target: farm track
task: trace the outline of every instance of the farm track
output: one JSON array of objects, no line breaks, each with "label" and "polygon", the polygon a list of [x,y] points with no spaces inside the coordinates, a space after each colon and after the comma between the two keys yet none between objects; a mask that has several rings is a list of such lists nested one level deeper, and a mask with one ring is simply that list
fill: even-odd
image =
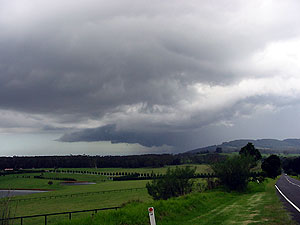
[{"label": "farm track", "polygon": [[247,224],[260,222],[255,220],[255,216],[259,215],[260,213],[258,205],[260,204],[260,200],[265,196],[265,193],[256,193],[258,194],[251,195],[245,194],[247,195],[242,196],[238,199],[234,198],[230,202],[226,202],[222,204],[210,211],[186,222],[186,225],[205,224],[241,224],[245,225]]}]

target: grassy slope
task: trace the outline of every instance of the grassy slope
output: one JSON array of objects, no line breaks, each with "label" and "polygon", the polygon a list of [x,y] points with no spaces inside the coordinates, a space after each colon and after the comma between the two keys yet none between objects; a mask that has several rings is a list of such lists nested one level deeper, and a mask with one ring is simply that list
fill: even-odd
[{"label": "grassy slope", "polygon": [[272,180],[264,184],[259,184],[252,183],[249,188],[248,192],[244,193],[226,193],[220,190],[212,191],[204,193],[196,193],[182,197],[165,201],[150,201],[147,203],[132,203],[120,210],[102,213],[98,215],[93,219],[89,218],[86,219],[74,220],[70,222],[61,222],[60,225],[94,225],[98,224],[119,225],[138,225],[149,224],[149,219],[147,213],[147,208],[154,205],[157,224],[164,225],[173,225],[218,224],[295,224],[283,208],[282,204],[278,198],[274,187],[275,181]]}]

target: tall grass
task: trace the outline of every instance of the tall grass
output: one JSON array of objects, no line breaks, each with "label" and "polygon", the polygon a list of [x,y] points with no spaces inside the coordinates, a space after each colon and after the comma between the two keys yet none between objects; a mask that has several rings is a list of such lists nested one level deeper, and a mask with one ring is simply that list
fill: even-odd
[{"label": "tall grass", "polygon": [[58,225],[96,225],[100,224],[111,225],[149,225],[148,207],[153,206],[155,210],[155,215],[157,224],[164,225],[187,225],[204,224],[209,225],[222,224],[280,224],[285,225],[294,223],[284,209],[278,198],[274,189],[275,180],[259,184],[253,182],[249,184],[248,189],[244,192],[225,192],[221,189],[217,189],[199,193],[190,194],[176,198],[172,198],[167,200],[151,201],[142,203],[138,202],[133,202],[118,210],[114,211],[107,211],[99,213],[95,216],[83,219],[61,222]]},{"label": "tall grass", "polygon": [[13,225],[14,221],[12,220],[5,220],[7,219],[15,216],[14,215],[15,210],[13,210],[13,209],[10,203],[11,203],[11,199],[10,192],[8,192],[6,197],[1,199],[0,202],[0,217],[1,221],[0,222],[1,225]]}]

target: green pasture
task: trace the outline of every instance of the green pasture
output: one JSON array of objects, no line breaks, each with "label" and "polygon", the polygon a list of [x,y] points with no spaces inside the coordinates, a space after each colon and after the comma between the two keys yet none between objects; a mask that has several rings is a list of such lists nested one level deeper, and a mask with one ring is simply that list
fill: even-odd
[{"label": "green pasture", "polygon": [[268,180],[262,184],[250,183],[247,191],[243,193],[233,192],[229,193],[219,189],[202,193],[194,193],[177,198],[173,198],[165,201],[149,201],[142,203],[136,202],[128,205],[121,209],[114,211],[107,211],[92,217],[77,219],[70,221],[59,222],[58,225],[93,225],[104,224],[109,225],[128,224],[149,225],[149,220],[147,208],[152,205],[155,209],[156,223],[162,225],[195,225],[200,224],[211,225],[220,224],[224,225],[239,224],[277,224],[281,225],[292,224],[297,224],[291,218],[285,210],[276,193],[274,186],[276,180]]},{"label": "green pasture", "polygon": [[[129,201],[149,201],[150,197],[147,193],[147,189],[142,189],[140,190],[129,191],[115,192],[111,192],[103,194],[99,194],[83,196],[76,197],[72,196],[62,198],[28,201],[15,203],[15,202],[11,204],[12,209],[15,216],[24,216],[41,214],[62,212],[69,211],[85,210],[90,209],[120,206],[125,203]],[[37,219],[25,219],[23,224],[26,225],[38,224],[37,222],[38,220],[43,221],[44,218],[39,218]],[[63,219],[63,217],[68,217],[67,216],[61,216],[49,217],[49,223],[55,221],[59,221]],[[75,218],[83,215],[79,214],[74,214],[73,217]]]},{"label": "green pasture", "polygon": [[[42,174],[40,173],[34,173],[18,174],[2,176],[0,178],[0,189],[53,189],[57,190],[62,189],[66,188],[65,187],[59,184],[64,181],[62,180],[55,180],[55,178],[72,178],[77,180],[78,181],[86,181],[99,183],[100,182],[107,181],[107,178],[104,176],[96,175],[76,174],[54,173],[49,173],[47,172]],[[39,176],[41,175],[47,179],[32,178],[35,176]],[[54,184],[50,185],[49,186],[48,182],[51,180]],[[26,177],[31,177],[29,178]]]},{"label": "green pasture", "polygon": [[[147,180],[135,181],[109,181],[107,180],[103,181],[95,180],[93,179],[99,175],[91,175],[92,179],[90,180],[86,180],[91,182],[96,181],[96,184],[88,185],[76,185],[78,186],[61,185],[62,180],[52,180],[54,184],[50,185],[48,183],[49,179],[23,178],[19,175],[18,176],[14,175],[7,175],[5,176],[0,176],[0,189],[51,189],[55,191],[44,193],[40,193],[32,195],[18,196],[14,197],[14,199],[22,198],[29,198],[43,196],[51,195],[72,194],[86,192],[91,192],[113,190],[125,189],[136,188],[141,188],[146,186]],[[81,176],[77,174],[58,174],[61,175],[66,175],[70,178]],[[48,173],[44,173],[45,176],[48,176]],[[87,175],[81,175],[86,178],[87,178]],[[53,175],[51,172],[49,175]]]},{"label": "green pasture", "polygon": [[[117,181],[103,180],[104,177],[99,175],[74,174],[70,173],[60,173],[44,172],[42,175],[50,179],[44,179],[32,178],[42,174],[40,173],[32,173],[13,175],[0,176],[0,189],[52,189],[53,191],[13,197],[10,204],[12,213],[11,215],[15,217],[20,216],[24,216],[71,211],[120,206],[128,202],[136,201],[141,202],[152,202],[151,197],[149,196],[145,187],[148,180],[124,181]],[[74,178],[81,181],[89,181],[94,182],[97,184],[89,185],[83,185],[73,186],[61,185],[62,180],[52,180],[53,184],[49,186],[48,181],[52,178],[59,178]],[[29,219],[24,219],[23,224],[29,224],[31,225],[43,223],[44,218],[27,218]],[[49,223],[62,220],[68,216],[51,216],[49,219]],[[202,180],[197,178],[196,188],[201,189],[206,183]],[[81,217],[89,213],[81,213],[72,215],[72,218]],[[27,200],[25,201],[14,201],[16,200]],[[105,193],[101,191],[110,191]],[[30,178],[22,178],[26,177],[30,176]],[[82,195],[83,192],[87,195]],[[133,188],[140,188],[136,190]]]},{"label": "green pasture", "polygon": [[[27,199],[27,201],[11,201],[10,205],[12,216],[23,216],[100,208],[119,206],[126,204],[126,206],[119,210],[100,212],[91,219],[91,213],[80,213],[72,215],[72,225],[121,224],[149,224],[148,220],[147,207],[152,206],[156,207],[156,213],[159,224],[188,224],[246,224],[250,223],[257,224],[293,224],[289,217],[284,210],[276,194],[274,187],[275,180],[269,180],[263,184],[250,183],[247,193],[227,193],[220,189],[201,193],[197,191],[202,190],[206,183],[204,179],[197,179],[194,193],[186,196],[165,201],[153,201],[145,188],[147,180],[125,181],[110,181],[104,176],[99,175],[45,172],[42,175],[48,179],[36,179],[32,177],[42,173],[36,173],[0,176],[0,189],[13,189],[17,188],[28,189],[53,189],[53,191],[22,196],[13,197],[14,200]],[[69,170],[99,172],[126,172],[149,173],[165,173],[169,167],[173,168],[177,166],[171,166],[162,168],[143,168],[129,169],[121,168],[89,169],[85,168],[77,169],[64,169]],[[73,178],[79,181],[88,181],[97,183],[92,185],[66,186],[60,184],[61,180],[52,180],[53,184],[49,186],[48,181],[52,178]],[[68,222],[58,223],[68,218],[68,214],[67,215],[51,216],[48,219],[48,224],[69,224]],[[25,219],[22,224],[26,225],[43,224],[44,218],[36,218],[32,219]],[[209,173],[211,168],[207,165],[190,165],[197,168],[198,173]],[[124,189],[143,188],[136,190],[126,190]],[[111,191],[104,193],[96,193],[94,192]],[[24,178],[21,176],[29,176],[32,178]],[[88,193],[84,196],[80,193]],[[37,199],[40,197],[46,197],[42,199]],[[49,196],[53,196],[50,200]]]},{"label": "green pasture", "polygon": [[[61,174],[56,174],[59,176],[72,178],[73,177],[77,177],[81,180],[96,181],[96,184],[90,185],[82,185],[74,186],[60,185],[61,181],[53,180],[53,185],[48,184],[49,179],[23,178],[20,177],[24,176],[29,176],[40,175],[40,173],[36,174],[8,175],[0,177],[0,189],[12,189],[16,188],[27,189],[56,189],[53,191],[13,197],[10,205],[12,213],[11,215],[15,217],[20,216],[27,216],[39,214],[55,213],[59,212],[83,210],[119,206],[129,201],[149,201],[150,198],[145,187],[148,181],[108,181],[94,180],[98,175]],[[22,224],[27,225],[41,224],[44,218],[29,218],[24,220]],[[62,220],[65,216],[54,216],[49,218],[49,222],[58,221]],[[74,214],[73,218],[83,216],[85,213]],[[43,176],[53,176],[53,173],[44,173]],[[14,200],[26,199],[28,201],[16,201]],[[134,188],[141,188],[136,190],[130,190]],[[102,191],[107,191],[109,192],[102,193]],[[85,192],[85,196],[81,194]],[[43,196],[45,198],[38,199]]]},{"label": "green pasture", "polygon": [[73,171],[80,171],[99,172],[105,172],[114,173],[118,172],[141,173],[149,173],[162,174],[166,173],[166,172],[168,168],[173,169],[177,168],[175,167],[180,167],[180,168],[188,166],[191,167],[196,167],[196,173],[208,173],[212,172],[210,166],[206,164],[184,164],[182,165],[175,165],[167,166],[156,168],[144,167],[146,168],[59,168],[59,170],[64,171],[70,170]]},{"label": "green pasture", "polygon": [[43,176],[49,179],[50,180],[54,178],[72,178],[77,180],[78,181],[83,181],[96,182],[100,182],[108,180],[106,176],[97,175],[79,174],[74,174],[54,173],[43,173]]},{"label": "green pasture", "polygon": [[35,176],[32,174],[23,174],[21,175],[12,175],[0,176],[0,189],[59,189],[63,188],[60,184],[61,181],[53,181],[53,185],[50,186],[48,183],[49,180],[45,179],[45,180],[40,179],[28,178],[22,178],[23,175],[26,176]]}]

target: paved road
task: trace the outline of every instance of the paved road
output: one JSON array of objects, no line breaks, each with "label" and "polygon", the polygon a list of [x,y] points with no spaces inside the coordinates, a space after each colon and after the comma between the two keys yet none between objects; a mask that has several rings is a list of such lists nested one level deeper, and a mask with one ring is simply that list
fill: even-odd
[{"label": "paved road", "polygon": [[284,174],[283,174],[277,182],[276,184],[277,192],[280,197],[280,198],[284,203],[286,207],[291,213],[295,221],[296,220],[300,225],[300,181],[294,179]]}]

